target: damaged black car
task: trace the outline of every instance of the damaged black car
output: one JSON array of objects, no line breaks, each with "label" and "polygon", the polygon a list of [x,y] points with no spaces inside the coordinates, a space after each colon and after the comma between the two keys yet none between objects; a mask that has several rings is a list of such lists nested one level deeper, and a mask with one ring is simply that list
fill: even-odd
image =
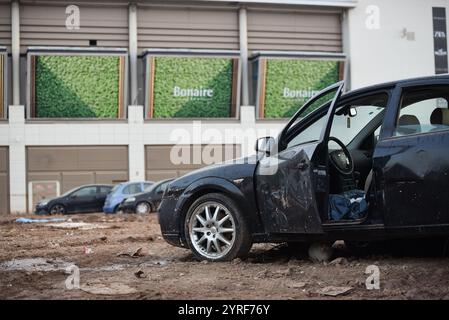
[{"label": "damaged black car", "polygon": [[174,245],[191,249],[198,258],[214,261],[225,261],[246,255],[254,242],[287,242],[311,244],[331,243],[337,240],[352,242],[443,236],[449,235],[449,76],[434,76],[387,83],[343,93],[344,82],[340,82],[321,91],[300,108],[276,138],[266,137],[258,140],[256,146],[257,155],[207,167],[190,173],[173,181],[166,190],[160,208],[160,222],[162,234],[166,241]]}]

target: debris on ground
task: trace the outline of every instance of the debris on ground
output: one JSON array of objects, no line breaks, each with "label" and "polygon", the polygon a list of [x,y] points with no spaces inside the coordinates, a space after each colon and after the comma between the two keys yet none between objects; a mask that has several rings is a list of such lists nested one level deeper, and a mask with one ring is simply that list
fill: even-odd
[{"label": "debris on ground", "polygon": [[31,272],[38,271],[46,272],[63,270],[74,264],[67,262],[63,261],[59,259],[47,259],[39,257],[40,258],[29,258],[15,259],[7,261],[0,263],[0,269],[15,271],[27,271]]},{"label": "debris on ground", "polygon": [[14,221],[20,223],[44,223],[55,222],[59,222],[66,221],[66,219],[64,218],[59,218],[41,219],[25,218],[21,217],[23,218],[18,218]]},{"label": "debris on ground", "polygon": [[[447,258],[442,258],[440,252],[435,254],[395,255],[390,250],[390,246],[378,245],[376,250],[347,256],[346,248],[336,249],[334,257],[345,257],[349,261],[346,266],[344,258],[331,263],[315,263],[306,258],[292,258],[292,250],[284,244],[272,249],[275,244],[254,244],[248,257],[239,263],[199,262],[189,250],[168,245],[161,237],[161,232],[156,215],[150,214],[137,219],[133,216],[119,215],[106,219],[114,219],[113,223],[101,222],[106,216],[102,213],[71,215],[67,222],[83,222],[111,226],[108,228],[82,231],[78,229],[50,228],[47,224],[15,223],[11,215],[0,215],[0,299],[136,299],[140,297],[148,299],[269,299],[385,299],[421,298],[426,299],[449,299],[449,266]],[[380,290],[365,290],[365,283],[370,274],[365,273],[368,265],[377,265],[381,272]],[[65,283],[70,276],[75,276],[77,269],[73,266],[79,267],[80,285],[83,290],[67,290]],[[145,257],[130,258],[140,248]],[[91,248],[95,253],[86,255],[83,247]],[[33,215],[20,215],[26,218],[37,218]],[[69,218],[60,215],[47,218]],[[120,252],[126,252],[125,257],[116,255]],[[333,285],[334,289],[322,289]]]},{"label": "debris on ground", "polygon": [[146,276],[144,272],[142,270],[139,270],[133,274],[138,278],[146,278]]},{"label": "debris on ground", "polygon": [[91,254],[93,253],[93,249],[89,247],[85,246],[84,249],[84,254],[89,255],[87,254]]},{"label": "debris on ground", "polygon": [[65,222],[61,223],[55,223],[49,224],[47,225],[54,228],[69,229],[87,230],[98,229],[103,229],[110,228],[110,226],[103,225],[90,223],[80,222]]},{"label": "debris on ground", "polygon": [[131,251],[121,252],[116,255],[119,256],[126,256],[133,257],[133,258],[145,256],[146,255],[142,252],[143,248],[141,247],[138,248],[138,249]]},{"label": "debris on ground", "polygon": [[301,289],[305,287],[307,283],[305,282],[289,282],[288,284],[287,282],[287,287],[297,289]]},{"label": "debris on ground", "polygon": [[346,258],[342,257],[339,257],[335,259],[328,263],[328,265],[332,265],[330,266],[337,265],[346,265],[348,264],[348,260]]},{"label": "debris on ground", "polygon": [[91,284],[83,285],[79,288],[83,291],[96,295],[125,295],[132,294],[137,292],[137,290],[125,284],[119,283],[111,283],[107,285],[103,284]]},{"label": "debris on ground", "polygon": [[319,294],[329,296],[333,296],[333,297],[346,294],[350,292],[350,291],[354,289],[351,287],[344,287],[328,286],[318,291]]}]

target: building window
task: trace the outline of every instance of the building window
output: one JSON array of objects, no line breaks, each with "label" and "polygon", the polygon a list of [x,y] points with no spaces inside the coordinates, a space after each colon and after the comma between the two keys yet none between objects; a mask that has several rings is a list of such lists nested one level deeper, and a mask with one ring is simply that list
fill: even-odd
[{"label": "building window", "polygon": [[118,54],[107,52],[82,50],[77,52],[61,50],[48,52],[28,52],[29,81],[28,102],[28,118],[77,118],[116,119],[126,118],[126,79],[127,59],[126,54]]},{"label": "building window", "polygon": [[147,80],[146,117],[151,119],[174,118],[221,118],[236,117],[238,98],[238,79],[239,61],[237,56],[217,56],[203,55],[188,56],[180,54],[176,55],[147,54],[145,56],[147,67]]},{"label": "building window", "polygon": [[256,103],[259,119],[270,118],[290,118],[304,103],[321,90],[330,85],[343,79],[344,73],[344,60],[341,58],[337,59],[333,58],[291,56],[270,56],[256,55],[252,60],[252,100]]}]

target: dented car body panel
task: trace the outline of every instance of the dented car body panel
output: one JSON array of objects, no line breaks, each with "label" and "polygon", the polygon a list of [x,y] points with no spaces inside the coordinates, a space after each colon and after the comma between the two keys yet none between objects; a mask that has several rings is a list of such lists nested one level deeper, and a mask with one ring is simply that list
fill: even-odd
[{"label": "dented car body panel", "polygon": [[[395,134],[395,130],[399,127],[401,110],[413,102],[404,103],[404,95],[410,91],[424,90],[422,99],[426,101],[425,90],[431,91],[436,86],[442,93],[448,91],[447,99],[449,100],[449,75],[397,81],[373,86],[342,94],[337,94],[333,103],[316,111],[316,116],[328,117],[320,139],[288,148],[281,148],[278,153],[259,155],[244,163],[230,162],[201,169],[173,181],[164,196],[160,209],[160,218],[162,234],[167,241],[178,246],[185,246],[183,224],[186,211],[191,203],[206,192],[221,192],[231,197],[239,206],[251,227],[253,242],[354,240],[358,241],[439,236],[449,236],[449,123],[442,123],[427,131],[401,135]],[[333,117],[336,109],[344,107],[346,103],[383,91],[389,98],[381,115],[365,126],[356,137],[346,146],[356,161],[355,167],[365,172],[359,185],[367,185],[366,198],[369,202],[369,211],[365,219],[349,223],[335,223],[326,221],[329,195],[332,189],[329,183],[331,173],[327,146]],[[294,125],[308,127],[310,123],[307,118]],[[446,99],[445,93],[441,95],[431,94],[429,98]],[[449,114],[449,106],[443,103],[444,114]],[[281,145],[283,140],[282,133],[275,143]],[[370,140],[374,141],[369,151],[365,147]],[[372,172],[371,179],[366,177],[369,167]],[[266,174],[275,167],[277,171],[273,174]]]},{"label": "dented car body panel", "polygon": [[[302,145],[283,151],[278,154],[271,157],[265,157],[260,160],[256,173],[258,202],[261,204],[260,209],[260,213],[266,226],[266,231],[270,233],[323,233],[322,224],[316,203],[313,181],[313,165],[310,160],[318,144],[314,143],[306,146]],[[266,172],[270,167],[274,167],[276,171],[270,174]]]}]

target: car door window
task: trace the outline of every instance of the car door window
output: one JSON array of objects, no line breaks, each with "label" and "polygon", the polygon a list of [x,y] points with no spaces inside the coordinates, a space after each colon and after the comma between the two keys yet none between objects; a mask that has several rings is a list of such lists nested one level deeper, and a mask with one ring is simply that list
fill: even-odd
[{"label": "car door window", "polygon": [[402,136],[427,133],[449,129],[449,111],[448,104],[449,90],[444,87],[440,87],[436,86],[431,88],[421,88],[404,90],[401,98],[400,107],[396,122],[396,127],[392,136]]},{"label": "car door window", "polygon": [[110,187],[100,187],[100,194],[104,194],[103,195],[110,193],[112,188]]},{"label": "car door window", "polygon": [[77,191],[73,193],[73,196],[79,197],[92,196],[96,194],[97,190],[98,189],[94,186],[90,186],[92,187],[88,187],[82,188]]},{"label": "car door window", "polygon": [[170,182],[170,181],[166,182],[161,185],[161,189],[164,193],[167,187]]},{"label": "car door window", "polygon": [[[317,141],[320,139],[321,133],[323,128],[326,124],[326,111],[321,116],[312,123],[299,132],[290,136],[286,149],[308,142]],[[301,111],[298,117],[292,125],[288,129],[287,134],[294,132],[300,122],[304,120],[309,116],[313,115],[321,107],[327,104],[327,109],[330,105],[330,103],[335,96],[337,89],[337,88],[329,92],[318,99]]]},{"label": "car door window", "polygon": [[139,183],[134,183],[136,184],[132,184],[126,187],[125,188],[123,191],[124,194],[135,194],[141,192],[141,184]]}]

